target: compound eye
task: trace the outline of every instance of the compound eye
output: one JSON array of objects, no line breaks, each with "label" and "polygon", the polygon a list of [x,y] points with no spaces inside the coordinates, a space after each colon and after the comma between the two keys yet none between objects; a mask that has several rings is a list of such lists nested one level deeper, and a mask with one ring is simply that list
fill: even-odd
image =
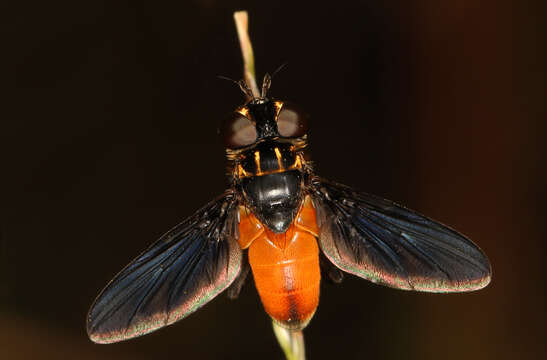
[{"label": "compound eye", "polygon": [[306,115],[297,107],[293,104],[283,103],[278,115],[277,120],[277,125],[279,134],[284,137],[288,137],[292,138],[296,137],[300,137],[306,134],[308,130],[308,119]]},{"label": "compound eye", "polygon": [[254,123],[248,118],[238,112],[234,112],[223,124],[221,131],[221,136],[223,137],[226,148],[233,149],[241,148],[253,144],[257,139],[257,132]]}]

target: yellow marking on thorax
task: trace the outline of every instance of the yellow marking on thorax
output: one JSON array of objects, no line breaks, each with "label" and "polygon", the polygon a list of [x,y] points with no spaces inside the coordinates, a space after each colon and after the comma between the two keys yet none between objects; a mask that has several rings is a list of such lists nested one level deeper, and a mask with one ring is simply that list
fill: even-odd
[{"label": "yellow marking on thorax", "polygon": [[294,164],[289,168],[293,169],[301,169],[302,167],[302,157],[299,153],[296,157]]},{"label": "yellow marking on thorax", "polygon": [[279,168],[277,169],[266,171],[262,171],[260,165],[260,155],[258,151],[255,151],[254,156],[257,169],[256,173],[250,173],[244,170],[241,164],[237,164],[237,177],[240,178],[255,176],[261,176],[266,175],[283,172],[289,170],[302,169],[304,160],[301,154],[297,154],[294,162],[289,168],[284,168],[281,162],[282,160],[280,151],[276,148],[274,149],[278,162]]},{"label": "yellow marking on thorax", "polygon": [[254,157],[257,170],[256,176],[257,175],[259,176],[263,174],[262,173],[260,162],[260,155],[259,151],[255,151],[254,153]]},{"label": "yellow marking on thorax", "polygon": [[284,170],[284,168],[282,162],[282,156],[280,150],[276,147],[275,146],[274,150],[278,164],[278,166],[280,170]]},{"label": "yellow marking on thorax", "polygon": [[238,163],[237,170],[238,174],[238,178],[244,177],[248,177],[249,175],[243,168],[240,163],[239,165]]}]

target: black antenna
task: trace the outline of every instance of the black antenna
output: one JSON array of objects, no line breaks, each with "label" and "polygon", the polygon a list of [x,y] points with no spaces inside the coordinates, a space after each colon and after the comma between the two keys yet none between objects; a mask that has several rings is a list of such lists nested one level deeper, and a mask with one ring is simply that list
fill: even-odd
[{"label": "black antenna", "polygon": [[261,98],[265,98],[267,93],[270,88],[271,84],[271,79],[273,78],[269,75],[271,74],[266,73],[263,79],[262,86],[261,94]]},{"label": "black antenna", "polygon": [[230,81],[236,84],[246,96],[249,101],[255,98],[254,97],[254,96],[251,89],[249,87],[247,83],[242,79],[238,81],[232,79],[228,77],[220,75],[216,76],[221,79]]},{"label": "black antenna", "polygon": [[266,73],[263,79],[262,85],[261,96],[263,98],[265,98],[271,86],[272,78],[289,63],[285,62],[276,69],[272,74]]},{"label": "black antenna", "polygon": [[285,62],[283,63],[272,73],[271,78],[272,78],[286,66],[287,66],[288,62]]}]

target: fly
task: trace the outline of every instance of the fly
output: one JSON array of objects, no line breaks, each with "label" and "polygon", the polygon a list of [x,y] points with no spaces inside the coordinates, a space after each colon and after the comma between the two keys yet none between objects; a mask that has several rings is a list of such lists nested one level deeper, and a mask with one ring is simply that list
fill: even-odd
[{"label": "fly", "polygon": [[441,224],[391,201],[361,192],[318,176],[306,158],[309,118],[296,105],[267,96],[271,80],[266,74],[260,96],[255,96],[244,81],[238,82],[247,97],[246,103],[235,110],[222,125],[221,132],[230,169],[229,187],[224,193],[168,232],[122,270],[105,288],[92,305],[87,318],[87,331],[92,341],[99,343],[113,343],[146,334],[185,318],[225,290],[231,298],[237,297],[247,276],[251,272],[265,310],[277,325],[292,330],[301,330],[310,322],[318,306],[321,272],[335,282],[341,282],[343,272],[383,285],[399,289],[441,293],[479,290],[489,283],[491,275],[490,263],[481,249],[464,236]]}]

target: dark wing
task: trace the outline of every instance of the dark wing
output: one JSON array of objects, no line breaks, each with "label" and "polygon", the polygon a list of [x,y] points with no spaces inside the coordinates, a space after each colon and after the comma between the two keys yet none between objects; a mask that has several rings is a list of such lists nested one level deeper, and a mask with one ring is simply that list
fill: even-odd
[{"label": "dark wing", "polygon": [[348,187],[321,179],[315,178],[312,182],[311,193],[318,217],[320,247],[328,259],[340,269],[373,282],[400,289],[434,292],[459,292],[476,290],[484,287],[489,283],[491,276],[491,268],[487,257],[477,246],[464,236],[441,224],[392,202],[367,194],[357,192]]},{"label": "dark wing", "polygon": [[91,340],[98,343],[110,343],[124,340],[143,335],[180,320],[196,310],[212,299],[230,285],[240,272],[242,252],[236,240],[237,216],[237,203],[232,193],[227,193],[208,204],[189,218],[165,234],[155,243],[120,272],[106,287],[96,299],[89,312],[87,322],[87,330]]}]

